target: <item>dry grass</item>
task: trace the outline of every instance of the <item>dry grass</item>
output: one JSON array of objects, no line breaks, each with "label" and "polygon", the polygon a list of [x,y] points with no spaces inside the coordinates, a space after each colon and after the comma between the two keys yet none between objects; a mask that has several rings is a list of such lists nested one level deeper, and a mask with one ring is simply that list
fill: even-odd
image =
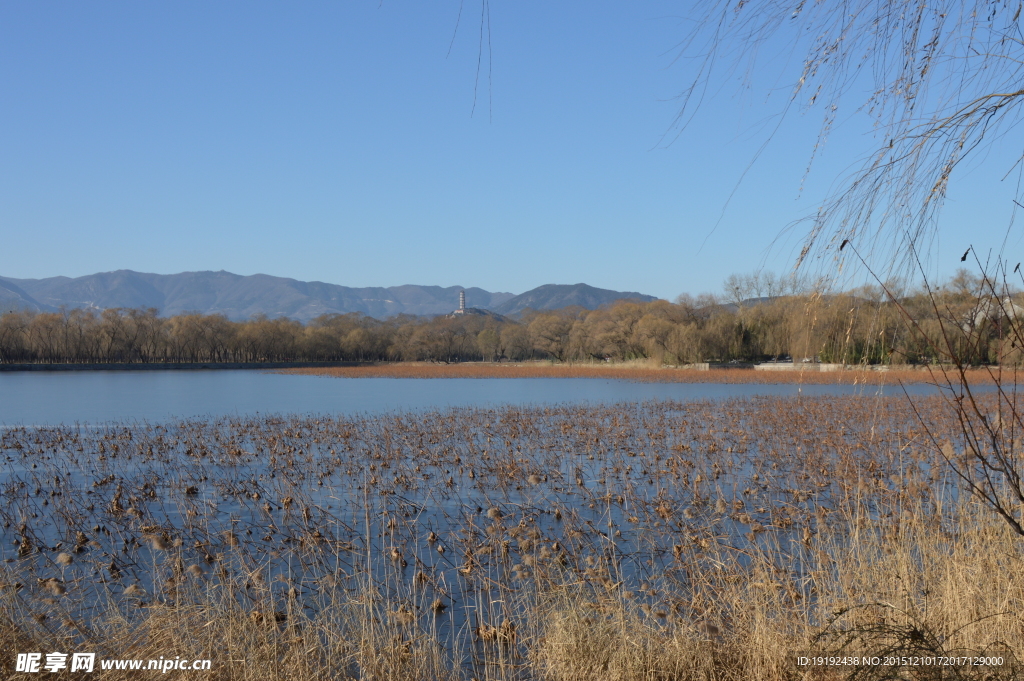
[{"label": "dry grass", "polygon": [[[924,383],[945,382],[941,370],[933,374],[927,368],[909,369],[894,369],[889,371],[853,370],[829,372],[791,370],[787,371],[758,371],[750,369],[720,369],[702,370],[668,367],[655,367],[647,363],[607,364],[554,364],[543,362],[503,363],[470,362],[451,364],[400,362],[346,367],[281,369],[280,373],[348,378],[590,378],[626,380],[642,382],[798,384],[823,384],[830,385]],[[973,385],[990,385],[994,382],[992,372],[981,367],[966,373]],[[1013,371],[1002,370],[1003,380],[1013,381]]]},{"label": "dry grass", "polygon": [[[95,651],[100,657],[154,659],[162,655],[213,659],[214,669],[191,678],[309,681],[316,679],[741,679],[775,681],[806,678],[1015,679],[1018,668],[850,667],[811,671],[796,666],[796,653],[887,656],[993,653],[1010,661],[1024,650],[1024,548],[1008,527],[962,491],[926,445],[922,426],[904,399],[848,397],[532,408],[478,409],[367,418],[268,417],[85,429],[72,427],[6,430],[0,436],[0,559],[0,664],[5,678],[14,678],[12,652]],[[916,402],[932,432],[953,440],[956,426],[936,398]],[[96,671],[95,679],[127,679],[130,672]]]}]

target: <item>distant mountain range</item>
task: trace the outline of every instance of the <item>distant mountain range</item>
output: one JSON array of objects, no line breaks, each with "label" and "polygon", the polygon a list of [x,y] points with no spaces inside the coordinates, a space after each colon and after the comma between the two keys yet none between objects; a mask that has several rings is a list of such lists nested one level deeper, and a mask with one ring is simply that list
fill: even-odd
[{"label": "distant mountain range", "polygon": [[0,311],[17,310],[21,309],[40,310],[45,308],[36,301],[24,291],[12,283],[0,278]]},{"label": "distant mountain range", "polygon": [[587,309],[596,309],[601,306],[622,299],[637,299],[645,302],[656,300],[656,297],[633,292],[621,292],[597,288],[580,283],[573,285],[561,285],[551,284],[543,285],[507,300],[493,308],[494,312],[507,316],[517,314],[528,308],[539,310],[558,309],[571,306],[577,306]]},{"label": "distant mountain range", "polygon": [[[357,312],[377,318],[386,318],[400,314],[427,315],[446,314],[458,307],[460,287],[406,285],[402,286],[355,288],[319,282],[306,282],[261,274],[245,276],[224,272],[192,272],[164,275],[119,270],[73,278],[19,279],[0,277],[0,312],[18,309],[52,311],[61,308],[156,308],[165,317],[193,310],[207,314],[223,314],[232,320],[243,320],[257,314],[307,321],[323,314]],[[515,314],[529,307],[535,309],[555,309],[571,305],[592,309],[618,299],[633,298],[648,301],[655,297],[629,292],[619,292],[595,288],[585,284],[567,285],[548,284],[519,295],[502,292],[490,292],[474,287],[465,289],[467,307],[491,310],[503,315]]]}]

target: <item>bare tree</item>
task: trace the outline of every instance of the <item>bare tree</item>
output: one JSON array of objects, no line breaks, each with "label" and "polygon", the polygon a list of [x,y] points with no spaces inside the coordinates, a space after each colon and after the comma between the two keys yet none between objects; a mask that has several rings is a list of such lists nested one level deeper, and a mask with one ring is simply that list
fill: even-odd
[{"label": "bare tree", "polygon": [[696,66],[676,120],[680,133],[693,118],[710,85],[730,73],[764,66],[764,61],[778,56],[773,44],[804,54],[797,68],[779,75],[791,85],[782,111],[819,109],[824,114],[817,143],[811,156],[824,144],[841,112],[862,111],[873,119],[876,146],[857,171],[811,217],[797,265],[814,255],[847,256],[838,252],[844,240],[859,240],[864,259],[877,255],[887,265],[913,268],[920,253],[930,246],[949,183],[958,164],[1009,131],[1016,122],[1024,95],[1021,70],[1024,65],[1024,36],[1020,29],[1021,3],[999,0],[912,2],[908,0],[850,0],[838,3],[797,0],[724,0],[698,5],[696,27],[680,47],[680,56]]},{"label": "bare tree", "polygon": [[[796,266],[821,255],[835,274],[846,259],[868,268],[891,304],[897,306],[921,353],[945,363],[933,373],[960,425],[959,443],[932,441],[966,487],[1024,536],[1024,460],[1021,456],[1022,407],[1017,396],[1016,373],[990,369],[997,396],[980,395],[972,386],[966,368],[979,364],[1012,364],[1024,342],[1010,288],[1007,263],[976,260],[981,277],[960,276],[951,292],[925,286],[926,307],[914,311],[887,282],[895,274],[922,274],[936,231],[938,217],[958,166],[997,140],[1004,142],[1018,120],[1023,99],[1024,36],[1019,25],[1023,4],[1004,0],[916,0],[851,0],[835,3],[794,0],[723,0],[703,5],[695,29],[681,47],[682,57],[696,57],[697,70],[685,91],[677,123],[684,130],[711,83],[728,70],[749,72],[767,47],[783,43],[803,54],[799,67],[782,76],[792,85],[782,111],[820,109],[824,115],[812,159],[826,140],[841,111],[860,111],[872,118],[876,145],[856,172],[833,193],[811,217]],[[832,344],[837,357],[846,362],[850,343]],[[1024,174],[1023,156],[1010,169]],[[878,336],[892,335],[880,327]]]},{"label": "bare tree", "polygon": [[742,304],[744,300],[750,297],[751,289],[749,277],[745,275],[735,274],[730,274],[723,283],[723,288],[727,301],[738,306]]}]

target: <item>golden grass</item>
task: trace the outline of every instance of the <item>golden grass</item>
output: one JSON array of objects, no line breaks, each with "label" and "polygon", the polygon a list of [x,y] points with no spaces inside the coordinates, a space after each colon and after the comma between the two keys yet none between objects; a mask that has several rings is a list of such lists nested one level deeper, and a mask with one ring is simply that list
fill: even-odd
[{"label": "golden grass", "polygon": [[[448,364],[398,362],[345,367],[283,369],[279,373],[347,378],[587,378],[625,380],[643,382],[789,384],[867,384],[932,383],[945,380],[942,370],[925,368],[882,371],[855,369],[831,372],[791,370],[785,371],[758,371],[751,369],[721,369],[701,370],[667,367],[653,367],[646,363],[604,364],[501,363],[471,362]],[[993,375],[987,368],[968,370],[969,380],[974,384],[988,385],[993,383]],[[1012,370],[1002,369],[1002,379],[1012,381],[1015,374]]]},{"label": "golden grass", "polygon": [[[166,655],[213,659],[214,669],[184,678],[301,681],[325,679],[631,680],[676,679],[775,681],[814,679],[1018,679],[1022,671],[1011,663],[1024,649],[1024,546],[1007,526],[961,489],[926,443],[925,424],[941,440],[955,438],[956,423],[935,398],[918,398],[923,424],[901,398],[835,397],[631,405],[480,409],[356,418],[268,417],[184,422],[167,426],[123,425],[103,429],[17,428],[0,433],[0,673],[13,679],[13,652],[96,651],[101,657],[154,659]],[[796,654],[891,657],[990,654],[1005,658],[1003,667],[798,667]],[[138,678],[138,673],[97,670],[97,680]]]}]

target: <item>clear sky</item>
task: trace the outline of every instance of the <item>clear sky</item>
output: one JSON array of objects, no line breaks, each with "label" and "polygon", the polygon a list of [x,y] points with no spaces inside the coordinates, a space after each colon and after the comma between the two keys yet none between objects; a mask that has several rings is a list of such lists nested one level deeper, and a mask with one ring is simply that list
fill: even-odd
[{"label": "clear sky", "polygon": [[[801,189],[822,114],[789,115],[767,148],[743,176],[789,95],[786,81],[768,80],[771,70],[755,73],[748,87],[735,76],[715,83],[693,123],[676,138],[672,128],[680,93],[692,77],[692,63],[675,59],[677,43],[687,35],[686,3],[492,1],[480,64],[482,0],[455,0],[422,1],[93,3],[0,1],[0,7],[0,276],[34,278],[124,269],[162,273],[223,269],[242,274],[262,273],[355,286],[426,284],[473,286],[517,293],[545,283],[578,283],[674,298],[678,293],[718,290],[725,276],[765,267],[780,273],[792,266],[796,241],[777,238],[787,225],[812,211],[833,182],[871,148],[870,128],[855,113],[847,114]],[[954,186],[934,260],[940,273],[952,272],[966,244],[999,248],[1011,213],[1014,180],[1002,181],[1006,159],[996,147]],[[1014,236],[1008,257],[1022,245]]]}]

